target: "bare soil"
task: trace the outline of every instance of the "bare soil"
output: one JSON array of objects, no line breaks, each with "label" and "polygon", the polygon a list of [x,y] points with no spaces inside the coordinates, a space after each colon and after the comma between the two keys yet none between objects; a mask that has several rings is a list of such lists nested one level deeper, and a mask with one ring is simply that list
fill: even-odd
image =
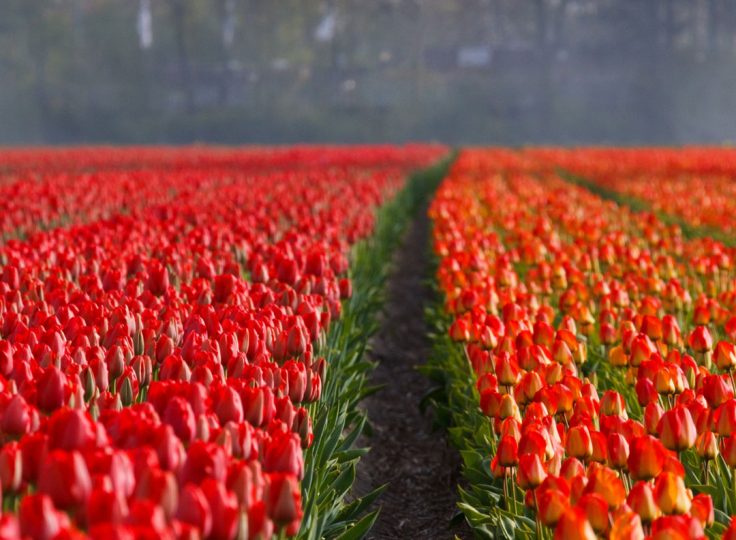
[{"label": "bare soil", "polygon": [[443,430],[433,429],[431,412],[421,413],[419,405],[422,397],[430,388],[431,383],[415,369],[429,356],[430,346],[424,319],[424,308],[432,292],[427,288],[429,223],[426,215],[426,208],[422,208],[410,227],[394,257],[394,267],[388,285],[387,302],[381,328],[373,338],[371,355],[379,364],[372,376],[371,384],[385,385],[382,390],[365,400],[363,406],[367,409],[373,433],[362,441],[372,449],[360,462],[356,490],[360,495],[388,481],[389,486],[376,504],[382,507],[379,517],[368,538],[379,539],[424,539],[473,538],[463,519],[462,524],[450,529],[450,521],[456,511],[459,458],[456,451],[449,446]]}]

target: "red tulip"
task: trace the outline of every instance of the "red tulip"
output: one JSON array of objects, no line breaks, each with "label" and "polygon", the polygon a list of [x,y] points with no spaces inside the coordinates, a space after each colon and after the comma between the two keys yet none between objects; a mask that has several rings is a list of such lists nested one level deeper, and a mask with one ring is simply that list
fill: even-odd
[{"label": "red tulip", "polygon": [[190,483],[184,486],[180,493],[176,517],[183,522],[190,524],[198,529],[203,537],[208,537],[212,531],[213,521],[212,511],[202,490],[195,485]]},{"label": "red tulip", "polygon": [[17,442],[11,442],[0,448],[0,482],[2,489],[2,493],[10,493],[18,490],[23,479],[22,470],[23,461],[21,448]]},{"label": "red tulip", "polygon": [[547,475],[545,468],[538,454],[524,454],[519,456],[519,466],[517,479],[519,486],[523,489],[533,489],[540,485]]},{"label": "red tulip", "polygon": [[711,351],[713,348],[713,340],[711,334],[706,326],[699,326],[689,335],[688,342],[690,348],[699,353],[705,353]]},{"label": "red tulip", "polygon": [[715,431],[722,436],[729,436],[734,433],[736,433],[736,399],[730,399],[722,404],[716,409],[714,417]]},{"label": "red tulip", "polygon": [[301,496],[297,481],[293,475],[286,473],[272,473],[268,476],[269,480],[267,487],[267,493],[266,497],[268,514],[274,522],[281,526],[286,526],[298,521],[302,518],[301,500]]},{"label": "red tulip", "polygon": [[695,425],[688,409],[678,405],[663,414],[657,428],[661,442],[666,448],[679,452],[691,448],[695,443],[697,433]]},{"label": "red tulip", "polygon": [[629,445],[625,437],[618,433],[610,433],[607,439],[607,443],[608,465],[615,469],[623,469],[627,467],[627,462],[630,454],[629,449]]},{"label": "red tulip", "polygon": [[30,432],[33,424],[32,410],[25,400],[20,394],[16,394],[7,405],[0,419],[0,429],[5,433],[14,437],[19,437]]},{"label": "red tulip", "polygon": [[301,446],[299,437],[292,433],[278,433],[273,435],[271,441],[266,444],[265,454],[263,462],[265,472],[278,472],[289,473],[301,479],[303,475],[303,460]]},{"label": "red tulip", "polygon": [[715,519],[714,508],[714,504],[712,498],[706,494],[701,493],[693,497],[690,512],[692,516],[698,519],[701,522],[703,529],[713,524]]},{"label": "red tulip", "polygon": [[187,452],[187,456],[180,473],[180,484],[185,485],[189,482],[199,484],[207,478],[212,478],[219,481],[224,481],[226,477],[226,457],[224,451],[220,446],[210,443],[206,443],[202,441],[195,441],[190,446]]},{"label": "red tulip", "polygon": [[56,506],[61,508],[70,509],[85,503],[91,491],[91,481],[86,463],[79,452],[75,451],[68,452],[61,450],[54,450],[48,454],[41,465],[39,475],[38,488],[39,492],[48,494]]},{"label": "red tulip", "polygon": [[236,536],[238,525],[238,503],[237,499],[233,493],[228,491],[222,483],[211,479],[206,479],[202,484],[201,488],[206,498],[213,516],[212,537],[219,540],[230,540]]},{"label": "red tulip", "polygon": [[664,464],[665,449],[658,440],[650,436],[641,436],[633,439],[630,445],[630,452],[627,464],[631,476],[636,480],[648,480],[654,478],[662,471]]},{"label": "red tulip", "polygon": [[496,455],[498,458],[498,464],[503,467],[513,467],[517,466],[519,461],[518,456],[518,445],[516,440],[513,436],[506,435],[501,438],[497,448]]},{"label": "red tulip", "polygon": [[66,398],[65,393],[67,381],[65,376],[59,369],[52,365],[47,368],[39,378],[37,383],[38,395],[38,407],[45,412],[49,413],[63,406]]},{"label": "red tulip", "polygon": [[548,527],[554,527],[558,522],[564,513],[570,505],[568,496],[556,489],[548,489],[542,491],[537,496],[537,513],[541,522]]},{"label": "red tulip", "polygon": [[38,540],[53,540],[61,529],[61,521],[50,497],[44,494],[33,494],[22,498],[19,509],[19,521],[22,536]]}]

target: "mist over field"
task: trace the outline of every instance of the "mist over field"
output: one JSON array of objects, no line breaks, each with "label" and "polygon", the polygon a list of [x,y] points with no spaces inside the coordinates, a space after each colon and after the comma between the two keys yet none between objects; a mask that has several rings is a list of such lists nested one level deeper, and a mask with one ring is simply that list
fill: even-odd
[{"label": "mist over field", "polygon": [[736,3],[731,0],[63,0],[2,0],[0,27],[0,144],[143,143],[259,143],[439,140],[448,143],[521,144],[651,144],[728,143],[736,138]]}]

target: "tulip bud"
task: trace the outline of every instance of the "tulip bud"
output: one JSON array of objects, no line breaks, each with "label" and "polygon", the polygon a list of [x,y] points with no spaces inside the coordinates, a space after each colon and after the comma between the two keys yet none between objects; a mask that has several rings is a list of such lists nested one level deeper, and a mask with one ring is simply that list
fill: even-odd
[{"label": "tulip bud", "polygon": [[695,444],[697,453],[700,458],[707,461],[714,459],[718,454],[718,447],[717,440],[713,432],[707,430],[700,434],[696,440]]},{"label": "tulip bud", "polygon": [[646,537],[643,530],[642,524],[642,520],[638,514],[634,512],[622,512],[615,517],[611,530],[610,537],[611,540],[644,540]]},{"label": "tulip bud", "polygon": [[625,437],[619,433],[609,433],[607,440],[608,462],[613,469],[621,470],[626,468],[630,452],[629,451],[629,445]]},{"label": "tulip bud", "polygon": [[122,405],[127,407],[134,403],[135,397],[133,392],[133,388],[130,377],[125,377],[120,391],[120,397]]},{"label": "tulip bud", "polygon": [[57,507],[71,509],[85,503],[91,491],[91,481],[86,463],[79,452],[74,451],[68,452],[60,450],[54,450],[48,454],[41,465],[39,474],[38,491],[49,495]]},{"label": "tulip bud", "polygon": [[97,524],[108,523],[115,525],[120,526],[128,514],[128,507],[126,499],[119,493],[112,491],[107,491],[99,488],[92,491],[87,502],[86,513],[86,517],[88,528]]},{"label": "tulip bud", "polygon": [[496,455],[498,458],[499,465],[503,467],[514,467],[518,465],[518,447],[516,439],[511,436],[507,435],[502,437],[498,445]]},{"label": "tulip bud", "polygon": [[663,339],[666,344],[671,347],[677,346],[680,342],[681,336],[679,325],[676,318],[671,315],[665,315],[662,319],[662,327]]},{"label": "tulip bud", "polygon": [[578,507],[572,506],[567,509],[561,517],[555,529],[554,540],[595,540],[596,536],[584,510]]},{"label": "tulip bud", "polygon": [[593,454],[593,446],[590,433],[587,427],[582,425],[572,427],[569,429],[566,444],[566,451],[568,456],[577,458],[585,461]]},{"label": "tulip bud", "polygon": [[608,503],[601,495],[594,493],[589,493],[581,496],[576,505],[584,511],[589,522],[594,530],[598,534],[603,535],[609,530],[609,516]]},{"label": "tulip bud", "polygon": [[185,485],[180,494],[176,517],[184,523],[188,523],[196,527],[203,537],[208,537],[212,529],[212,513],[204,494],[198,486],[190,483]]},{"label": "tulip bud", "polygon": [[701,493],[693,497],[690,512],[692,516],[699,520],[704,529],[705,528],[713,524],[715,519],[714,508],[714,504],[712,499],[709,495]]},{"label": "tulip bud", "polygon": [[22,477],[22,466],[23,462],[21,449],[18,443],[13,441],[4,445],[0,451],[0,482],[2,489],[2,493],[11,493],[17,491],[21,485]]},{"label": "tulip bud", "polygon": [[727,437],[723,437],[720,442],[720,451],[727,465],[731,468],[736,470],[736,434]]},{"label": "tulip bud", "polygon": [[234,538],[237,531],[238,521],[238,504],[237,499],[233,493],[228,491],[222,483],[211,479],[206,479],[202,484],[201,488],[209,505],[213,519],[212,530],[212,537],[218,539],[230,539]]},{"label": "tulip bud", "polygon": [[37,405],[44,412],[49,413],[63,406],[65,399],[66,376],[56,367],[52,365],[47,368],[39,378],[37,383],[38,395]]},{"label": "tulip bud", "polygon": [[584,490],[585,494],[592,493],[596,493],[602,496],[607,502],[611,510],[617,509],[624,501],[626,496],[625,488],[621,479],[615,471],[604,466],[594,464],[589,467],[588,478],[588,482]]},{"label": "tulip bud", "polygon": [[694,445],[697,434],[696,428],[689,410],[679,404],[663,414],[657,428],[661,442],[668,449],[678,452],[689,449]]},{"label": "tulip bud", "polygon": [[630,473],[633,479],[638,480],[648,480],[656,477],[662,470],[664,466],[664,462],[665,450],[660,441],[650,436],[646,435],[632,439],[630,446],[630,452],[627,464]]},{"label": "tulip bud", "polygon": [[714,375],[709,375],[704,378],[702,385],[702,393],[710,407],[716,408],[734,397],[734,393],[730,383],[724,376]]},{"label": "tulip bud", "polygon": [[605,415],[609,415],[619,416],[625,419],[627,418],[626,407],[625,401],[622,395],[617,392],[609,390],[605,392],[600,402],[600,414]]},{"label": "tulip bud", "polygon": [[59,515],[55,508],[51,498],[44,494],[40,493],[25,496],[21,500],[19,510],[19,520],[21,532],[24,538],[30,538],[42,540],[50,540],[57,537],[57,535],[61,530],[61,520]]},{"label": "tulip bud", "polygon": [[286,473],[273,473],[268,476],[269,480],[265,499],[267,511],[272,520],[280,526],[286,526],[298,521],[302,518],[301,499],[301,494],[297,480],[293,475]]},{"label": "tulip bud", "polygon": [[690,335],[688,339],[688,343],[691,349],[696,352],[702,354],[711,351],[713,348],[713,340],[709,330],[706,326],[698,326]]},{"label": "tulip bud", "polygon": [[629,365],[629,358],[621,344],[610,349],[608,353],[608,360],[611,365],[615,367],[624,367]]},{"label": "tulip bud", "polygon": [[0,419],[0,430],[7,435],[14,437],[19,437],[31,431],[32,423],[32,412],[31,408],[20,394],[15,394],[7,405]]},{"label": "tulip bud", "polygon": [[655,479],[654,496],[657,503],[664,514],[684,514],[690,511],[691,501],[683,480],[680,476],[669,472],[664,472]]},{"label": "tulip bud", "polygon": [[233,388],[226,386],[220,392],[215,411],[221,424],[223,425],[230,421],[237,423],[242,422],[244,416],[241,398]]},{"label": "tulip bud", "polygon": [[716,409],[714,417],[715,429],[720,436],[729,436],[734,433],[736,433],[736,399],[730,399],[722,404]]},{"label": "tulip bud", "polygon": [[289,473],[300,479],[303,477],[303,458],[300,439],[294,433],[282,433],[273,436],[270,442],[266,444],[263,461],[264,470],[267,472],[280,472]]},{"label": "tulip bud", "polygon": [[162,420],[165,423],[171,426],[176,434],[185,444],[191,442],[194,438],[196,431],[196,421],[194,412],[188,402],[183,398],[178,396],[171,399],[166,407]]},{"label": "tulip bud", "polygon": [[637,482],[631,489],[627,498],[627,502],[631,509],[639,515],[644,523],[650,523],[659,517],[661,512],[655,500],[653,491],[650,484],[646,482]]},{"label": "tulip bud", "polygon": [[715,348],[714,355],[714,361],[717,367],[722,371],[731,371],[736,365],[736,346],[730,342],[724,341],[719,341]]},{"label": "tulip bud", "polygon": [[651,402],[645,407],[644,414],[644,423],[648,433],[653,434],[657,434],[660,421],[664,413],[664,409],[656,402]]},{"label": "tulip bud", "polygon": [[524,454],[519,457],[519,467],[517,479],[519,486],[523,489],[533,489],[540,485],[547,475],[545,468],[538,454]]},{"label": "tulip bud", "polygon": [[502,419],[511,418],[520,418],[520,413],[518,405],[514,399],[510,394],[504,394],[501,398],[499,409],[498,418]]},{"label": "tulip bud", "polygon": [[167,518],[172,518],[178,506],[178,500],[179,492],[175,477],[171,472],[154,469],[145,469],[139,479],[136,486],[135,497],[139,499],[146,499],[154,502],[162,508]]},{"label": "tulip bud", "polygon": [[546,489],[537,496],[537,514],[541,522],[548,527],[554,527],[558,522],[570,504],[567,495],[556,489]]}]

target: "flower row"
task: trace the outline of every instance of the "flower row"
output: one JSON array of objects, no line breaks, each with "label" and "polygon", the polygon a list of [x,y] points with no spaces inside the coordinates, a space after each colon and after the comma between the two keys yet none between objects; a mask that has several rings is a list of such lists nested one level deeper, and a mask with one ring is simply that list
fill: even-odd
[{"label": "flower row", "polygon": [[736,494],[717,494],[710,486],[733,481],[736,464],[736,410],[732,374],[735,365],[732,249],[710,239],[688,240],[677,227],[666,225],[652,215],[633,213],[558,178],[556,152],[538,150],[522,152],[480,150],[463,152],[435,198],[430,213],[434,223],[434,246],[440,260],[437,277],[446,298],[446,310],[455,317],[448,332],[460,344],[474,373],[479,408],[491,421],[490,472],[503,489],[503,509],[484,508],[491,523],[503,523],[503,512],[534,517],[538,527],[554,527],[557,537],[594,538],[596,534],[618,538],[693,537],[725,530],[729,514],[736,513]]},{"label": "flower row", "polygon": [[[425,166],[440,155],[437,147],[341,149],[300,149],[301,161],[285,150],[280,155],[229,152],[230,169],[207,168],[209,154],[197,151],[205,166],[188,166],[189,158],[149,153],[155,172],[109,170],[61,173],[71,179],[59,192],[60,175],[38,171],[47,194],[68,193],[67,187],[91,173],[90,186],[109,178],[110,199],[95,209],[81,187],[49,211],[73,215],[71,227],[34,231],[24,240],[10,240],[0,250],[0,480],[4,510],[0,522],[3,537],[57,538],[90,536],[97,538],[269,538],[274,534],[295,535],[303,515],[300,485],[305,469],[303,451],[313,443],[311,403],[318,401],[331,368],[318,355],[331,322],[342,314],[341,300],[351,296],[350,247],[373,232],[376,209],[396,194],[410,169]],[[21,216],[37,203],[19,197]],[[241,172],[238,163],[265,163]],[[138,201],[123,212],[120,201]],[[38,196],[41,207],[55,199]]]},{"label": "flower row", "polygon": [[560,167],[581,178],[610,191],[645,202],[655,211],[677,217],[694,226],[704,226],[730,233],[734,232],[732,216],[736,208],[736,184],[732,181],[736,173],[736,151],[728,148],[687,148],[683,149],[627,149],[541,150],[537,151],[549,165]]}]

